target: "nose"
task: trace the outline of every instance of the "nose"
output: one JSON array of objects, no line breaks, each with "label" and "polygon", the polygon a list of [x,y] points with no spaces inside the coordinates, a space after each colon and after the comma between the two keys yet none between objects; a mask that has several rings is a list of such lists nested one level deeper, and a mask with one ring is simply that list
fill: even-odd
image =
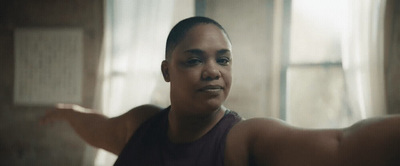
[{"label": "nose", "polygon": [[218,64],[211,62],[207,63],[204,67],[201,75],[203,81],[204,80],[209,81],[214,80],[218,80],[221,76],[220,69],[219,71],[217,64],[218,66]]}]

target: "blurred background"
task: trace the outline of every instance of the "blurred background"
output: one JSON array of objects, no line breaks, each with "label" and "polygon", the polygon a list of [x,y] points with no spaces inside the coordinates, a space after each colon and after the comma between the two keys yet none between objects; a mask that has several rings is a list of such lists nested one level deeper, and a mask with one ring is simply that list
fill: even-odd
[{"label": "blurred background", "polygon": [[346,127],[359,120],[370,117],[400,112],[400,15],[400,2],[393,0],[191,0],[79,0],[17,0],[11,1],[1,0],[0,17],[0,165],[112,165],[116,156],[85,144],[65,122],[47,126],[38,126],[38,119],[56,103],[63,102],[79,104],[111,117],[119,115],[138,105],[152,103],[166,108],[169,104],[169,84],[163,81],[159,66],[164,58],[165,43],[169,30],[179,21],[190,16],[206,16],[214,19],[223,25],[230,36],[233,46],[233,84],[230,95],[225,105],[245,118],[260,117],[279,118],[299,127],[318,128]]}]

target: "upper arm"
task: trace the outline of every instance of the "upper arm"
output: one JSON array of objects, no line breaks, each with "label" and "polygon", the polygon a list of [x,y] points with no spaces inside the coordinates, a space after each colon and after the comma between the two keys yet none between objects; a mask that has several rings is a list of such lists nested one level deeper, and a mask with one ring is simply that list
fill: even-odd
[{"label": "upper arm", "polygon": [[113,140],[109,140],[109,141],[114,143],[108,144],[111,145],[110,149],[104,148],[105,149],[117,155],[121,152],[125,145],[133,134],[140,126],[142,123],[158,112],[162,110],[161,108],[153,105],[141,105],[143,106],[136,107],[132,109],[126,113],[122,115],[117,117],[111,118],[108,120],[108,124],[109,122],[108,129],[105,130],[113,131],[114,135]]},{"label": "upper arm", "polygon": [[345,129],[304,129],[292,127],[281,121],[269,119],[254,119],[249,122],[248,129],[253,140],[253,144],[250,144],[251,148],[250,154],[254,156],[256,162],[260,165],[305,165],[310,166],[315,165],[334,166],[339,165],[343,166],[362,165],[372,165],[376,166],[391,165],[400,165],[400,129],[400,116],[396,117],[382,118],[365,120]]},{"label": "upper arm", "polygon": [[278,120],[270,119],[253,119],[249,124],[249,129],[252,134],[253,143],[251,145],[251,151],[250,153],[253,157],[257,165],[305,165],[310,166],[314,165],[317,166],[322,165],[326,166],[333,165],[337,165],[338,159],[337,154],[340,142],[341,134],[341,130],[313,130],[296,128]]},{"label": "upper arm", "polygon": [[391,116],[389,117],[382,117],[364,120],[359,122],[352,126],[344,130],[339,151],[339,155],[343,165],[400,165],[400,116]]}]

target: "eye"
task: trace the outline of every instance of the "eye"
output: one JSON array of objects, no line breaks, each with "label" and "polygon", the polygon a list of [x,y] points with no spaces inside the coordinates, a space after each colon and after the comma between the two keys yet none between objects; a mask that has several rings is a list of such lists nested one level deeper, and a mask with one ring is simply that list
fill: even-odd
[{"label": "eye", "polygon": [[225,66],[229,64],[230,60],[230,58],[224,57],[222,58],[218,58],[217,61],[218,64],[223,65]]},{"label": "eye", "polygon": [[187,59],[186,64],[189,66],[193,66],[201,63],[202,61],[200,59],[196,58],[192,58],[188,60]]}]

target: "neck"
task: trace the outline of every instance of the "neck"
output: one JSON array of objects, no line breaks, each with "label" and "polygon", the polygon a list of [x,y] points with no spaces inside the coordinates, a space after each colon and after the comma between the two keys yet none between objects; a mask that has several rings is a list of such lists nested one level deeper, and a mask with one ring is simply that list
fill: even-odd
[{"label": "neck", "polygon": [[[175,110],[171,109],[168,116],[169,120],[168,135],[171,142],[178,143],[185,143],[192,142],[199,139],[203,136],[215,126],[224,115],[225,108],[221,106],[217,109],[206,115],[199,115],[181,114],[180,111]],[[184,112],[186,111],[181,111]]]}]

